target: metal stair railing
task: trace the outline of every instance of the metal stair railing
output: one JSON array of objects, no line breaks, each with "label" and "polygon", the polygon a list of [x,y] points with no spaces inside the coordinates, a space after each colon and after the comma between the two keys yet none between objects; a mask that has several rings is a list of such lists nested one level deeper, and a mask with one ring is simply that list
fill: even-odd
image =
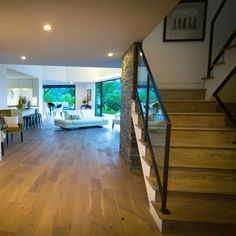
[{"label": "metal stair railing", "polygon": [[138,43],[138,56],[137,79],[136,96],[136,100],[139,106],[140,113],[142,118],[144,133],[143,141],[145,141],[148,147],[150,157],[151,157],[154,170],[158,187],[158,193],[159,193],[157,201],[160,203],[160,209],[162,213],[166,214],[170,213],[167,208],[167,199],[169,160],[170,141],[171,131],[171,123],[167,113],[158,88],[146,59],[140,43]]}]

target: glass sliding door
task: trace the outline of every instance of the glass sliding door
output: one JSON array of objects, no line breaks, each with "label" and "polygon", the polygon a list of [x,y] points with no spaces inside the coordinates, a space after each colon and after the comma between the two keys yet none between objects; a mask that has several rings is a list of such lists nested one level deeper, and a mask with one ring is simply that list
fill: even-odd
[{"label": "glass sliding door", "polygon": [[95,115],[98,116],[102,116],[102,82],[98,82],[97,84],[96,82],[95,89]]},{"label": "glass sliding door", "polygon": [[102,116],[103,114],[107,114],[114,115],[120,112],[121,92],[121,79],[114,79],[116,80],[112,80],[100,82],[96,83],[96,98],[95,105],[96,113],[95,111],[96,116]]},{"label": "glass sliding door", "polygon": [[114,115],[120,112],[121,93],[121,80],[119,79],[114,80],[106,81],[102,82],[102,113],[105,114],[109,114]]}]

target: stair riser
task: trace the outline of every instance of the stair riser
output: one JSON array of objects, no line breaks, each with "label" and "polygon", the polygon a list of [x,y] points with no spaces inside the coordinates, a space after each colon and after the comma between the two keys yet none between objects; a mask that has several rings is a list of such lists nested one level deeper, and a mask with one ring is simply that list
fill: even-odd
[{"label": "stair riser", "polygon": [[235,135],[233,131],[173,131],[171,135],[171,144],[183,144],[188,145],[186,144],[193,145],[216,145],[230,144],[234,141],[234,137]]},{"label": "stair riser", "polygon": [[164,100],[175,100],[173,99],[180,100],[201,100],[205,99],[205,90],[175,90],[167,89],[165,90],[160,90],[161,95]]},{"label": "stair riser", "polygon": [[[181,158],[194,158],[198,159],[207,158],[211,160],[213,159],[215,163],[216,158],[218,160],[229,160],[226,158],[235,158],[236,154],[236,149],[218,149],[198,148],[194,148],[182,147],[180,148],[176,147],[172,147],[170,150],[170,158],[174,159]],[[156,148],[155,150],[159,152],[160,152],[160,154],[164,152],[164,149],[162,148]]]},{"label": "stair riser", "polygon": [[201,234],[208,235],[220,236],[225,235],[229,236],[236,235],[236,226],[234,225],[215,224],[205,223],[192,222],[176,221],[169,221],[167,220],[162,222],[163,228],[163,233],[181,233],[189,235],[197,235]]},{"label": "stair riser", "polygon": [[[225,182],[230,181],[236,182],[236,174],[235,170],[227,171],[229,170],[217,170],[212,169],[210,170],[206,169],[202,169],[182,168],[169,168],[169,175],[170,181],[175,178],[182,179],[183,179],[184,182],[186,178],[190,181],[192,179],[197,180],[197,179],[201,180],[212,181],[220,180]],[[161,179],[162,179],[163,173],[163,167],[158,166],[158,170],[159,174]],[[155,168],[151,167],[151,172],[151,176],[155,176],[155,174],[153,170]],[[235,194],[236,192],[236,187],[235,189]],[[188,190],[191,192],[191,189]],[[181,179],[180,182],[178,183],[181,183]]]},{"label": "stair riser", "polygon": [[165,107],[168,113],[169,112],[216,112],[216,103],[214,102],[186,102],[182,101],[176,102],[167,101],[166,103],[165,101]]},{"label": "stair riser", "polygon": [[171,122],[172,126],[197,127],[224,127],[225,125],[225,118],[226,117],[217,115],[215,116],[209,116],[205,115],[197,116],[187,115],[189,116],[183,115],[169,115]]},{"label": "stair riser", "polygon": [[[169,158],[170,166],[185,167],[194,168],[204,168],[229,169],[235,169],[236,171],[236,149],[207,149],[199,148],[201,149],[187,148],[171,148],[170,151],[170,156]],[[158,157],[158,164],[161,165],[163,164],[164,154],[164,149],[159,147],[160,148],[154,148],[155,155]]]},{"label": "stair riser", "polygon": [[[236,182],[236,173],[233,169],[233,171],[223,170],[218,171],[212,170],[197,169],[185,168],[184,169],[180,168],[171,168],[169,171],[169,178],[175,179],[174,178],[176,177],[186,179],[184,178],[192,179],[197,180],[195,179],[210,181],[220,180],[225,181],[231,181]],[[235,190],[236,192],[236,187]]]},{"label": "stair riser", "polygon": [[[172,130],[171,133],[171,145],[197,145],[201,146],[212,145],[217,147],[219,145],[231,145],[234,140],[235,136],[234,132],[232,131],[202,131],[201,130],[197,131],[187,130],[188,131],[176,130]],[[162,130],[162,134],[154,133],[150,133],[150,137],[153,142],[157,145],[159,144],[163,144],[165,139],[165,135]]]}]

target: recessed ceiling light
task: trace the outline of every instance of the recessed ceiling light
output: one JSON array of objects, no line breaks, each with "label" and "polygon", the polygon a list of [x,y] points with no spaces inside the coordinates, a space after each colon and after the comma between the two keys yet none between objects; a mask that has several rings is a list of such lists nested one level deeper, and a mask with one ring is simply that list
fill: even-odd
[{"label": "recessed ceiling light", "polygon": [[140,54],[141,58],[143,55],[141,51]]},{"label": "recessed ceiling light", "polygon": [[46,23],[43,27],[45,31],[50,31],[52,29],[51,25],[47,24]]},{"label": "recessed ceiling light", "polygon": [[111,52],[107,54],[108,57],[112,57],[114,54]]},{"label": "recessed ceiling light", "polygon": [[27,59],[26,56],[21,56],[21,60],[26,60]]}]

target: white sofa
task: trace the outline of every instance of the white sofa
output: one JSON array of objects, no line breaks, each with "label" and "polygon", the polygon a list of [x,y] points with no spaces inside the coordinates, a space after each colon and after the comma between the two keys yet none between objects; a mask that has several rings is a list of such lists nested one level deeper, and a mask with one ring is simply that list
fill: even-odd
[{"label": "white sofa", "polygon": [[64,118],[62,119],[54,119],[54,124],[59,127],[67,129],[73,129],[82,127],[99,126],[107,125],[109,120],[102,117],[99,117],[95,116],[95,113],[93,109],[83,109],[81,110],[75,110],[65,111],[64,114]]}]

